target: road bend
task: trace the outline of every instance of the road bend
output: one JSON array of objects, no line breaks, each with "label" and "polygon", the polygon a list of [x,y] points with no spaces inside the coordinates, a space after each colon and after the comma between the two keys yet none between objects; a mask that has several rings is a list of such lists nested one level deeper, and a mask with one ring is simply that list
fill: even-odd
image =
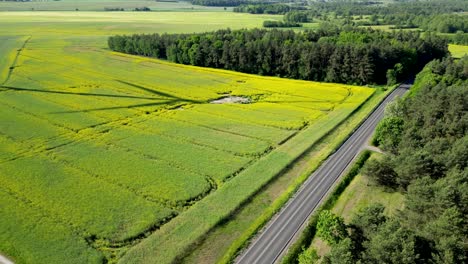
[{"label": "road bend", "polygon": [[252,242],[246,250],[236,259],[236,263],[243,264],[271,264],[277,262],[293,241],[295,237],[303,228],[308,219],[321,201],[357,155],[366,147],[379,121],[383,118],[384,114],[385,106],[396,98],[402,96],[409,88],[411,84],[402,84],[388,95],[380,104],[369,116],[352,134],[341,146],[337,151],[333,154],[307,179],[298,191],[282,209],[267,225],[257,237]]}]

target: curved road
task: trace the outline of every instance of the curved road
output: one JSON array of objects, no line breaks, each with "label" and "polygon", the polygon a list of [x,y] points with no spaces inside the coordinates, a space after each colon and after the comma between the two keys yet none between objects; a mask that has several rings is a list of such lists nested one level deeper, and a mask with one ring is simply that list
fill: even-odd
[{"label": "curved road", "polygon": [[378,122],[383,118],[385,106],[396,98],[403,95],[409,88],[411,84],[402,84],[386,97],[386,98],[356,130],[342,146],[332,155],[309,177],[298,191],[283,208],[268,224],[243,253],[236,259],[236,263],[243,264],[263,263],[270,264],[277,262],[293,241],[296,235],[300,233],[305,224],[312,213],[318,206],[323,198],[357,155],[365,148],[373,133]]}]

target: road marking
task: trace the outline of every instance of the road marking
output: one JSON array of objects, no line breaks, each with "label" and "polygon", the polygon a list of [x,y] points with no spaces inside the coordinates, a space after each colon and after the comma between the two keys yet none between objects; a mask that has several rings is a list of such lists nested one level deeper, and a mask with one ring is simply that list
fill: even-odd
[{"label": "road marking", "polygon": [[13,264],[15,263],[5,257],[1,255],[0,256],[0,264]]}]

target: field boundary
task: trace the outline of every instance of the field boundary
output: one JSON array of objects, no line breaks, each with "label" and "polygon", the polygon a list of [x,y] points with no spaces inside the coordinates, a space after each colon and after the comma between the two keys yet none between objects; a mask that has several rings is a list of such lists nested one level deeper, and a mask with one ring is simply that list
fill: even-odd
[{"label": "field boundary", "polygon": [[6,78],[3,82],[0,83],[0,86],[2,86],[6,84],[9,80],[10,79],[14,69],[16,66],[17,62],[22,50],[23,50],[32,37],[33,36],[28,36],[21,46],[17,51],[14,59],[12,63],[9,67],[8,72]]}]

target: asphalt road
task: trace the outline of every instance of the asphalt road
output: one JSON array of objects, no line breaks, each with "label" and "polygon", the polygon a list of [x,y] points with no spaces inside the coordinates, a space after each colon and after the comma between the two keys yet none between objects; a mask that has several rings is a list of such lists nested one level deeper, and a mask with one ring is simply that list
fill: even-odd
[{"label": "asphalt road", "polygon": [[309,177],[298,191],[283,208],[267,225],[242,254],[236,259],[236,263],[243,264],[255,264],[259,263],[271,264],[279,261],[280,257],[287,249],[295,237],[302,228],[312,213],[318,206],[322,199],[327,193],[353,160],[367,145],[379,121],[383,118],[385,106],[396,98],[404,94],[410,86],[409,84],[403,84],[392,92],[372,113],[338,150],[332,155]]}]

